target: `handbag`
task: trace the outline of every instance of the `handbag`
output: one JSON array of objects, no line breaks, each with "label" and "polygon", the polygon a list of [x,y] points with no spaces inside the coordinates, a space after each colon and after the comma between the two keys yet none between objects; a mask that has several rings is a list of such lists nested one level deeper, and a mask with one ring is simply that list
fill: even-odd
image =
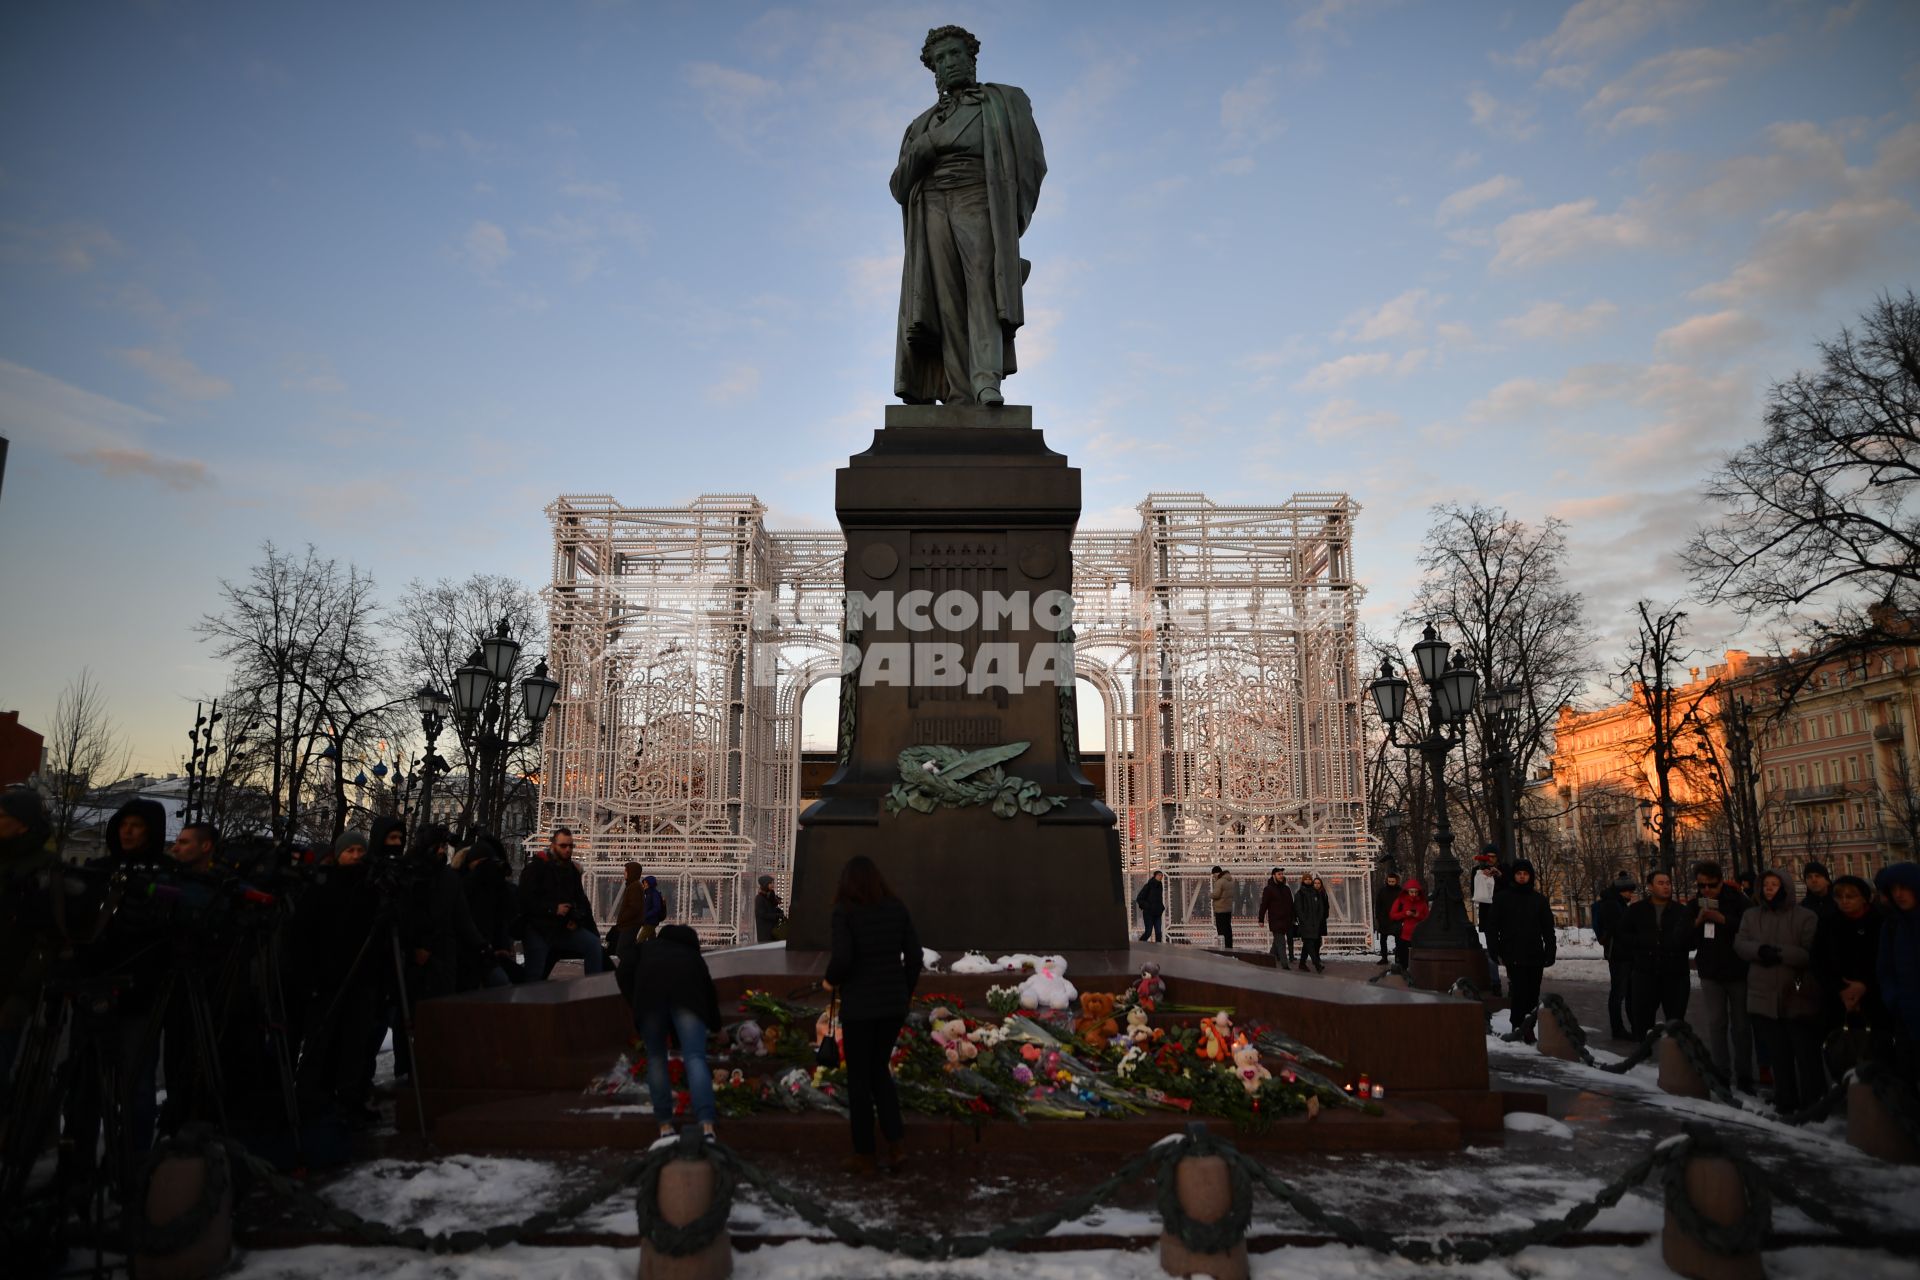
[{"label": "handbag", "polygon": [[816,1047],[815,1060],[817,1066],[827,1070],[837,1069],[841,1064],[840,1044],[837,1037],[839,1000],[837,995],[831,1000],[822,1021],[826,1024]]},{"label": "handbag", "polygon": [[1823,1058],[1832,1080],[1841,1080],[1864,1060],[1873,1056],[1872,1026],[1863,1021],[1856,1025],[1850,1015],[1846,1023],[1829,1034],[1822,1047]]}]

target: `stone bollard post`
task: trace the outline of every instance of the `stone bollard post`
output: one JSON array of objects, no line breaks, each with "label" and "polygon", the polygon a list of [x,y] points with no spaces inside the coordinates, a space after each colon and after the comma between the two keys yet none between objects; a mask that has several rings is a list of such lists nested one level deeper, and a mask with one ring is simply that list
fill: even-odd
[{"label": "stone bollard post", "polygon": [[1406,975],[1400,972],[1388,972],[1380,977],[1374,984],[1379,987],[1403,990],[1410,989],[1410,984]]},{"label": "stone bollard post", "polygon": [[1663,1091],[1676,1096],[1705,1099],[1711,1096],[1707,1082],[1690,1060],[1676,1037],[1668,1035],[1662,1037],[1657,1045],[1658,1063],[1658,1087]]},{"label": "stone bollard post", "polygon": [[[1672,1271],[1691,1280],[1764,1280],[1766,1273],[1758,1250],[1731,1254],[1718,1253],[1688,1233],[1671,1207],[1666,1212],[1661,1244],[1663,1261]],[[1688,1160],[1683,1175],[1685,1193],[1697,1213],[1716,1225],[1727,1226],[1738,1222],[1747,1209],[1746,1197],[1735,1162],[1723,1156],[1695,1156]]]},{"label": "stone bollard post", "polygon": [[1920,1151],[1875,1093],[1872,1085],[1856,1079],[1849,1085],[1847,1095],[1847,1142],[1863,1152],[1876,1158],[1898,1163],[1914,1163],[1920,1160]]},{"label": "stone bollard post", "polygon": [[166,1253],[134,1252],[129,1269],[136,1280],[205,1280],[225,1270],[232,1256],[232,1197],[230,1183],[221,1178],[212,1203],[205,1203],[214,1158],[200,1152],[180,1152],[163,1156],[154,1165],[145,1191],[144,1223],[163,1231],[176,1225],[186,1230],[188,1220],[204,1216],[205,1222],[191,1238],[172,1242]]},{"label": "stone bollard post", "polygon": [[1541,1054],[1568,1061],[1579,1061],[1579,1055],[1574,1045],[1562,1027],[1560,1020],[1553,1012],[1542,1007],[1536,1022],[1537,1047]]},{"label": "stone bollard post", "polygon": [[[1175,1168],[1175,1187],[1182,1212],[1197,1222],[1212,1223],[1227,1216],[1232,1202],[1232,1185],[1226,1161],[1220,1156],[1189,1156],[1180,1160]],[[1228,1252],[1211,1254],[1193,1253],[1176,1235],[1163,1231],[1160,1240],[1160,1263],[1165,1274],[1182,1277],[1203,1276],[1221,1280],[1249,1280],[1248,1254],[1244,1240],[1236,1242]]]},{"label": "stone bollard post", "polygon": [[[663,1165],[658,1181],[656,1200],[658,1215],[673,1227],[684,1227],[701,1217],[712,1205],[716,1181],[715,1168],[711,1161],[674,1159]],[[712,1241],[693,1254],[676,1257],[657,1251],[650,1240],[642,1238],[639,1269],[640,1280],[724,1280],[732,1274],[732,1253],[730,1235],[723,1227]]]}]

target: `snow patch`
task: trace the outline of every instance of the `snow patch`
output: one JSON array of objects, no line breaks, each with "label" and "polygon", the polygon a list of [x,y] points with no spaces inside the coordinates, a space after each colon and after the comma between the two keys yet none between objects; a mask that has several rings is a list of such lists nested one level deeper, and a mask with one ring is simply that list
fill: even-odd
[{"label": "snow patch", "polygon": [[1503,1121],[1504,1128],[1509,1131],[1537,1133],[1561,1139],[1572,1140],[1574,1131],[1566,1124],[1547,1115],[1528,1112],[1510,1112],[1505,1115]]}]

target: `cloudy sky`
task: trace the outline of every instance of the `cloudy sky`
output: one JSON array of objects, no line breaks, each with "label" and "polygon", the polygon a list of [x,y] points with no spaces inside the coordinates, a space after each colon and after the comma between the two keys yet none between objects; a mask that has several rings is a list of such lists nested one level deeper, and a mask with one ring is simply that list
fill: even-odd
[{"label": "cloudy sky", "polygon": [[[394,590],[411,578],[550,571],[544,505],[559,492],[609,492],[634,505],[751,491],[787,526],[831,524],[832,469],[865,443],[889,396],[901,221],[885,187],[905,122],[933,99],[917,50],[928,26],[958,20],[980,34],[982,76],[1028,90],[1051,167],[1024,253],[1034,262],[1020,373],[1007,390],[1084,470],[1089,525],[1121,526],[1148,491],[1197,490],[1235,504],[1347,489],[1364,504],[1357,556],[1376,621],[1404,604],[1430,503],[1477,500],[1572,521],[1576,578],[1602,631],[1617,635],[1632,599],[1682,591],[1669,557],[1699,512],[1693,486],[1754,427],[1765,389],[1884,290],[1914,287],[1920,256],[1920,7],[1900,0],[1520,3],[1070,4],[209,4],[6,5],[0,30],[0,431],[12,440],[0,513],[0,704],[44,723],[62,684],[89,665],[113,697],[147,768],[175,767],[191,702],[223,682],[190,627],[268,538],[358,562]],[[1703,611],[1707,644],[1728,631]]]}]

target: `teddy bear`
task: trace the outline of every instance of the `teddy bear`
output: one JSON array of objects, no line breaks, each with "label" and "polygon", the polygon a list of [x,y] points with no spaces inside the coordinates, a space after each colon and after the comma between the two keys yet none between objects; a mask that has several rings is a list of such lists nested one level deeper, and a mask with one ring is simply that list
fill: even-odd
[{"label": "teddy bear", "polygon": [[1138,1046],[1144,1046],[1152,1041],[1152,1032],[1149,1015],[1143,1007],[1136,1005],[1128,1010],[1126,1018],[1126,1035],[1131,1044]]},{"label": "teddy bear", "polygon": [[1110,1038],[1118,1034],[1118,1026],[1113,1017],[1117,997],[1102,993],[1086,993],[1079,996],[1082,1014],[1074,1023],[1075,1032],[1096,1048],[1105,1048]]},{"label": "teddy bear", "polygon": [[954,1018],[948,1021],[934,1023],[931,1037],[935,1044],[944,1049],[948,1062],[958,1064],[973,1060],[978,1055],[978,1046],[968,1035],[964,1019]]},{"label": "teddy bear", "polygon": [[1212,1018],[1199,1023],[1200,1042],[1195,1051],[1197,1055],[1215,1062],[1224,1064],[1232,1059],[1232,1037],[1233,1029],[1229,1014],[1222,1010]]},{"label": "teddy bear", "polygon": [[1140,976],[1133,989],[1134,996],[1138,1002],[1151,1009],[1165,996],[1166,989],[1164,980],[1160,976],[1160,967],[1157,962],[1149,961],[1144,965]]},{"label": "teddy bear", "polygon": [[1044,1008],[1052,1010],[1066,1010],[1078,994],[1073,984],[1064,977],[1065,962],[1057,957],[1047,957],[1041,961],[1036,971],[1022,982],[1019,987],[1020,1003],[1023,1008],[1033,1010]]},{"label": "teddy bear", "polygon": [[756,1021],[748,1020],[737,1025],[734,1030],[734,1040],[739,1052],[756,1056],[766,1056],[769,1050],[761,1027]]},{"label": "teddy bear", "polygon": [[1271,1078],[1271,1072],[1261,1063],[1259,1051],[1254,1045],[1242,1039],[1232,1049],[1232,1061],[1244,1089],[1251,1094],[1258,1093],[1263,1081]]}]

